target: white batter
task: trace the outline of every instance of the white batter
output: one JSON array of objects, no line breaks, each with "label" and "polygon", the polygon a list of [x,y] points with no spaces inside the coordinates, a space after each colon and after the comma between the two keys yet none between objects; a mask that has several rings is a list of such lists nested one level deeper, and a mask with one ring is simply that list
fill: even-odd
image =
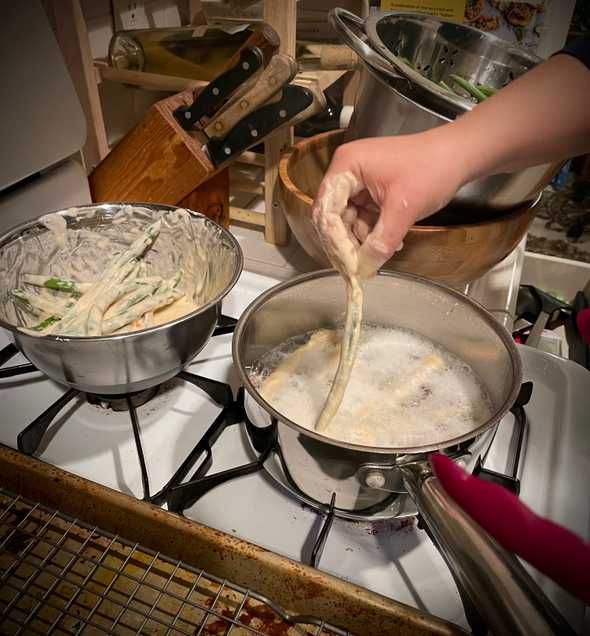
[{"label": "white batter", "polygon": [[349,382],[357,351],[361,331],[363,300],[363,294],[358,269],[358,243],[351,234],[350,223],[346,225],[344,221],[356,215],[356,209],[348,203],[350,198],[357,190],[360,184],[351,172],[335,175],[325,183],[313,211],[313,221],[324,249],[331,263],[342,274],[347,286],[347,304],[345,324],[342,336],[339,362],[323,408],[318,415],[314,430],[322,432],[328,428],[339,409]]},{"label": "white batter", "polygon": [[[222,242],[205,224],[194,223],[189,213],[181,209],[161,215],[153,215],[150,211],[125,205],[99,233],[95,228],[69,229],[64,213],[50,213],[39,220],[50,232],[35,239],[35,250],[22,249],[15,254],[17,286],[9,292],[8,299],[22,328],[35,335],[51,334],[81,336],[93,336],[123,333],[165,323],[184,316],[202,306],[211,295],[212,287],[220,287],[216,280],[223,271],[211,272],[211,263]],[[224,270],[227,266],[223,259],[215,270]],[[78,214],[72,210],[72,219]],[[44,258],[36,257],[43,252]]]},{"label": "white batter", "polygon": [[[410,331],[364,325],[355,362],[344,398],[337,413],[323,433],[330,437],[355,444],[383,447],[406,447],[438,443],[469,432],[492,415],[491,403],[480,381],[468,365],[431,341]],[[313,430],[329,391],[338,364],[341,333],[327,330],[313,332],[305,344],[290,342],[267,354],[260,362],[260,368],[273,369],[264,379],[253,377],[262,396],[280,413],[303,427]]]}]

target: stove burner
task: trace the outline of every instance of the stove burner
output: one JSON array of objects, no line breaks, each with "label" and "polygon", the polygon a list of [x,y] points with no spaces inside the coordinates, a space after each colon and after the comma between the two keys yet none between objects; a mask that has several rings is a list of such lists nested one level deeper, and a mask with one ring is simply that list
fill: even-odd
[{"label": "stove burner", "polygon": [[127,394],[117,395],[103,395],[88,393],[86,395],[87,402],[92,405],[105,410],[109,409],[118,412],[129,410],[129,402],[131,402],[132,407],[137,408],[145,404],[158,394],[161,385],[156,386],[140,391]]},{"label": "stove burner", "polygon": [[[335,517],[375,520],[385,514],[387,518],[404,516],[399,496],[394,493],[384,509],[367,509],[354,516],[336,507],[336,498],[334,493],[329,505],[316,502],[300,491],[290,475],[276,441],[276,422],[265,429],[256,428],[249,422],[244,409],[244,394],[241,388],[235,400],[230,385],[181,370],[177,377],[198,387],[221,407],[221,411],[166,485],[156,494],[150,495],[148,475],[142,448],[139,422],[136,409],[154,397],[160,389],[156,387],[131,394],[110,396],[86,394],[87,401],[96,407],[128,412],[136,445],[144,492],[143,499],[157,505],[167,504],[168,510],[180,514],[192,506],[204,495],[217,486],[242,476],[265,470],[297,499],[317,512],[322,522],[311,533],[312,549],[305,561],[316,568]],[[257,456],[254,461],[215,473],[210,473],[213,460],[213,447],[225,429],[235,424],[245,426],[252,446]],[[530,398],[532,386],[525,382],[513,409],[517,442],[510,475],[500,475],[483,467],[487,452],[474,470],[480,477],[500,481],[504,477],[503,484],[518,492],[518,467],[527,427],[524,407]],[[69,389],[21,432],[18,436],[18,449],[27,454],[34,454],[38,449],[45,433],[55,417],[81,392],[75,389]],[[0,378],[14,376],[36,371],[34,365],[26,364],[0,369]],[[221,316],[214,336],[232,332],[236,321]],[[0,350],[0,367],[19,352],[13,344]],[[269,469],[273,465],[280,467],[282,474],[280,478]],[[197,463],[198,465],[191,476],[186,478]]]},{"label": "stove burner", "polygon": [[[143,499],[151,502],[148,474],[141,442],[139,422],[136,409],[150,400],[159,392],[159,386],[143,391],[120,395],[106,395],[86,394],[87,403],[100,408],[109,408],[115,411],[128,412],[133,432],[141,473],[144,494]],[[81,393],[78,389],[70,388],[17,435],[17,449],[26,454],[31,455],[37,452],[49,427],[61,411]],[[182,370],[176,377],[194,385],[204,392],[225,411],[233,402],[233,394],[230,386],[223,382],[201,376]],[[38,371],[32,364],[24,364],[7,367],[3,366],[17,354],[18,350],[14,344],[10,344],[0,350],[0,378],[9,378]],[[232,333],[238,320],[227,316],[220,315],[212,337]]]}]

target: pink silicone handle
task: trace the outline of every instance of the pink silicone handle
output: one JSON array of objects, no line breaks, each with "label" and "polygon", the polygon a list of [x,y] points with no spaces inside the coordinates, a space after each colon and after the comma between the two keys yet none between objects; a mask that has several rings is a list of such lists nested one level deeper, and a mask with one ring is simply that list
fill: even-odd
[{"label": "pink silicone handle", "polygon": [[576,323],[579,331],[586,344],[590,346],[590,309],[585,309],[577,313],[576,319]]},{"label": "pink silicone handle", "polygon": [[430,456],[434,472],[449,495],[503,547],[519,556],[585,602],[590,604],[590,545],[567,529],[535,514],[508,490],[498,485],[470,475],[456,463],[444,455],[437,453]]}]

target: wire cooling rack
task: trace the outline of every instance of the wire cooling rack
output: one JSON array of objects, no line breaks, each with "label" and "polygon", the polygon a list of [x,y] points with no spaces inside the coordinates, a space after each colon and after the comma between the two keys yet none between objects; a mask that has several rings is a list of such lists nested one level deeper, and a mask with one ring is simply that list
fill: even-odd
[{"label": "wire cooling rack", "polygon": [[178,561],[34,502],[0,489],[0,633],[8,635],[27,634],[113,634],[122,635],[141,634],[158,635],[305,636],[350,636],[349,633],[313,617],[291,615],[269,599],[255,592]]}]

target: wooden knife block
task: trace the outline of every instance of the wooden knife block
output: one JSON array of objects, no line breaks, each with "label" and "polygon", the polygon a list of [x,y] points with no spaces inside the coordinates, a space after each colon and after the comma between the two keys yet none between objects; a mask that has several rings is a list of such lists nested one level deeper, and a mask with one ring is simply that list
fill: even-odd
[{"label": "wooden knife block", "polygon": [[202,143],[181,127],[174,117],[173,112],[178,106],[193,103],[193,90],[188,90],[174,95],[154,104],[139,123],[116,145],[91,174],[89,178],[93,202],[140,202],[159,203],[186,207],[205,214],[225,227],[229,226],[229,169],[216,169],[202,149]]}]

